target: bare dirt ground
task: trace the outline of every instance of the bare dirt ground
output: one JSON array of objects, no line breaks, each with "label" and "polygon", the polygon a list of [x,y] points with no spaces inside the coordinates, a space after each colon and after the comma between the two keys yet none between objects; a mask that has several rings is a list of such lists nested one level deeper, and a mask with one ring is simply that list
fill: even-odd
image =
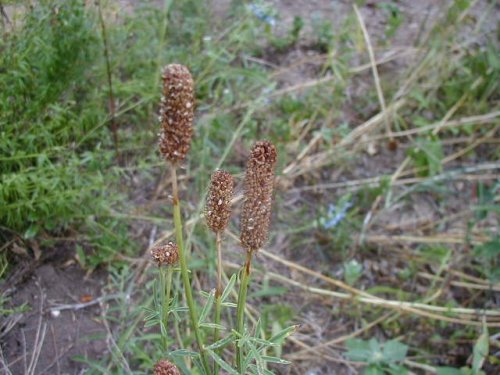
[{"label": "bare dirt ground", "polygon": [[[25,303],[28,307],[26,312],[10,316],[9,321],[3,322],[2,327],[6,334],[2,334],[4,351],[3,356],[13,374],[33,373],[38,374],[78,374],[84,366],[73,359],[77,356],[98,359],[107,348],[105,341],[106,332],[100,320],[100,309],[95,297],[100,297],[107,278],[105,272],[95,272],[89,276],[77,265],[68,249],[62,247],[51,257],[36,264],[31,271],[24,274],[20,283],[8,286],[12,289],[12,306],[20,306]],[[15,324],[12,328],[8,329],[11,324]]]},{"label": "bare dirt ground", "polygon": [[[97,358],[109,349],[106,340],[106,328],[101,321],[99,304],[84,305],[102,296],[101,289],[106,282],[106,274],[100,271],[86,275],[69,256],[61,260],[59,255],[68,249],[63,248],[53,256],[27,268],[28,271],[9,285],[13,305],[28,304],[30,310],[14,315],[9,322],[2,322],[0,338],[4,344],[3,361],[8,364],[13,374],[24,374],[32,363],[36,363],[35,374],[83,374],[84,365],[74,360],[75,356]],[[317,296],[306,299],[298,293],[288,293],[286,302],[294,308],[301,325],[297,338],[309,344],[328,341],[331,337],[347,334],[356,328],[347,320],[338,320],[335,313],[346,308],[343,302],[332,302]],[[303,84],[314,78],[323,61],[323,54],[310,46],[310,29],[306,28],[305,35],[295,47],[284,52],[270,51],[262,59],[275,66],[276,76],[282,88]],[[397,234],[408,228],[420,227],[425,233],[425,224],[431,223],[442,217],[443,208],[432,196],[415,196],[403,206],[394,207],[376,219],[372,226],[387,234]],[[391,43],[391,50],[410,47],[419,40],[442,12],[446,2],[434,0],[400,0],[398,5],[404,17],[404,26],[399,29]],[[352,10],[351,1],[301,0],[273,0],[279,15],[279,28],[288,29],[295,16],[301,16],[307,21],[316,16],[331,21],[335,28],[341,27],[342,21]],[[403,144],[395,153],[381,146],[375,155],[365,154],[346,170],[320,174],[318,178],[326,182],[341,182],[391,173],[405,158],[405,148]],[[354,373],[355,368],[345,362],[342,356],[333,352],[328,356],[311,353],[293,341],[289,351],[298,353],[293,360],[300,364],[290,367],[290,374],[302,373],[310,375]],[[335,256],[325,259],[313,252],[303,253],[282,243],[273,252],[321,272],[332,272]],[[395,258],[380,263],[377,258],[381,248],[374,246],[374,252],[362,260],[370,271],[365,280],[367,287],[372,279],[391,279],[391,273],[403,267]],[[361,11],[375,46],[383,39],[386,21],[383,11],[376,7],[377,1],[367,1]],[[269,271],[288,276],[299,283],[311,284],[311,279],[260,256],[258,262]],[[296,201],[308,205],[327,204],[333,195],[319,199],[314,194],[292,189],[287,195],[287,201]],[[474,198],[474,183],[460,183],[452,186],[455,198],[447,204],[454,205]],[[384,68],[383,75],[399,74],[406,64],[408,58],[403,58]],[[213,4],[215,17],[225,18],[230,0],[215,0]],[[457,353],[450,353],[450,365],[464,365],[467,358],[458,345]],[[363,85],[372,85],[369,70],[354,90],[362,90]],[[472,13],[479,17],[487,2],[481,0]],[[400,319],[403,325],[417,325],[417,320],[408,316]],[[126,11],[133,11],[133,1],[120,2]],[[376,47],[376,55],[384,56],[386,46]],[[423,324],[415,335],[428,335]],[[345,109],[344,117],[350,119],[356,115]],[[57,306],[65,304],[74,306],[57,311]],[[322,234],[311,240],[321,243]],[[458,289],[450,289],[449,293],[459,293]],[[304,59],[308,61],[304,64],[295,64]],[[455,225],[466,225],[465,221]],[[383,337],[386,332],[378,332]]]}]

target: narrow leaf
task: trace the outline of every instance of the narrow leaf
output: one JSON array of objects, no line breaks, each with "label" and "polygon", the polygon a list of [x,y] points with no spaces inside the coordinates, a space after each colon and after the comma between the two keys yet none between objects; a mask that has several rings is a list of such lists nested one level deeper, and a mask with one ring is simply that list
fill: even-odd
[{"label": "narrow leaf", "polygon": [[274,344],[281,344],[283,341],[285,339],[292,334],[297,330],[299,326],[298,325],[294,325],[289,327],[288,327],[279,332],[270,338],[269,341]]},{"label": "narrow leaf", "polygon": [[205,328],[213,329],[217,328],[219,330],[224,330],[227,328],[219,324],[211,323],[202,323],[198,325],[200,326],[198,327]]},{"label": "narrow leaf", "polygon": [[207,301],[204,306],[199,318],[198,324],[200,325],[204,322],[212,308],[214,301],[214,291],[212,290],[209,295]]},{"label": "narrow leaf", "polygon": [[184,349],[178,349],[180,350],[176,350],[169,353],[170,356],[183,357],[189,357],[193,358],[198,356],[199,354],[196,352],[191,351]]},{"label": "narrow leaf", "polygon": [[206,349],[206,350],[209,354],[219,366],[230,374],[233,375],[239,375],[237,371],[235,370],[226,362],[212,350]]},{"label": "narrow leaf", "polygon": [[489,352],[489,340],[488,331],[486,325],[484,325],[483,331],[474,346],[473,351],[473,360],[472,369],[474,374],[477,374],[483,365],[485,359]]},{"label": "narrow leaf", "polygon": [[261,357],[263,361],[271,363],[284,364],[291,364],[291,362],[281,358],[270,356],[263,356]]},{"label": "narrow leaf", "polygon": [[206,349],[210,350],[214,350],[225,346],[235,341],[235,337],[232,335],[229,336],[214,343],[206,347]]},{"label": "narrow leaf", "polygon": [[222,302],[225,302],[230,293],[233,289],[236,282],[237,276],[236,274],[233,274],[230,279],[222,294],[221,298]]}]

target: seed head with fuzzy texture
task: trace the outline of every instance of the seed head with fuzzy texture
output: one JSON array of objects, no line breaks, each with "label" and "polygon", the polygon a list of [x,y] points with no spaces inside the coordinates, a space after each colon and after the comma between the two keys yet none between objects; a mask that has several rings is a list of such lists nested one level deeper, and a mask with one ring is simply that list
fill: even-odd
[{"label": "seed head with fuzzy texture", "polygon": [[181,375],[181,373],[177,367],[177,366],[170,362],[170,361],[163,359],[161,359],[155,364],[153,374],[156,375]]},{"label": "seed head with fuzzy texture", "polygon": [[274,175],[277,158],[277,152],[275,146],[268,141],[259,141],[254,144],[247,163],[244,185],[244,202],[241,223],[241,232],[240,239],[243,247],[248,251],[259,250],[267,239],[271,215],[272,196],[274,185]]},{"label": "seed head with fuzzy texture", "polygon": [[224,231],[228,224],[231,212],[231,201],[233,194],[234,184],[234,180],[231,174],[222,170],[217,170],[212,174],[210,186],[205,209],[205,217],[207,224],[212,231],[216,233]]},{"label": "seed head with fuzzy texture", "polygon": [[169,64],[162,71],[163,89],[160,110],[160,117],[161,127],[159,138],[160,150],[164,158],[174,163],[184,160],[190,148],[193,129],[194,109],[195,105],[194,90],[194,83],[191,75],[189,71],[185,66],[177,64]]},{"label": "seed head with fuzzy texture", "polygon": [[179,254],[178,247],[175,243],[169,242],[165,245],[161,245],[156,247],[152,249],[151,254],[153,259],[157,262],[158,266],[168,265],[172,265],[176,264],[179,258]]}]

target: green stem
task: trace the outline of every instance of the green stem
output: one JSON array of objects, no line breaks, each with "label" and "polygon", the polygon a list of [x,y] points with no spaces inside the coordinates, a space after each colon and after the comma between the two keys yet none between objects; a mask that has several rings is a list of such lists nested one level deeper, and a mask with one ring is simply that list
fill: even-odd
[{"label": "green stem", "polygon": [[176,168],[176,165],[172,165],[171,168],[173,204],[174,212],[174,221],[176,237],[176,240],[179,252],[179,260],[181,271],[181,275],[184,286],[185,294],[189,312],[191,323],[200,352],[201,360],[206,373],[210,374],[208,363],[206,356],[205,350],[198,325],[198,321],[196,309],[192,293],[191,283],[190,283],[184,247],[183,245],[182,224],[178,191]]},{"label": "green stem", "polygon": [[[244,334],[244,316],[246,304],[247,295],[248,287],[250,279],[250,269],[251,265],[252,251],[247,251],[246,261],[244,266],[241,271],[241,277],[240,288],[238,297],[237,310],[237,331],[242,337]],[[243,348],[238,346],[237,345],[236,352],[236,358],[237,366],[239,373],[244,375],[243,372]]]},{"label": "green stem", "polygon": [[[216,236],[217,260],[217,280],[216,297],[215,320],[215,324],[219,325],[221,320],[221,306],[222,298],[221,300],[223,290],[222,285],[222,261],[221,238],[221,233],[217,231]],[[218,328],[214,328],[214,343],[219,340],[219,332]],[[217,375],[219,372],[219,368],[218,364],[214,361],[214,374]],[[222,348],[217,349],[217,353],[220,357],[222,350]]]},{"label": "green stem", "polygon": [[168,315],[170,303],[170,299],[172,278],[173,269],[172,266],[167,266],[166,271],[164,267],[160,267],[161,281],[161,285],[162,307],[162,320],[165,330],[166,335],[163,338],[164,347],[165,351],[168,351],[168,340],[167,336],[168,332]]}]

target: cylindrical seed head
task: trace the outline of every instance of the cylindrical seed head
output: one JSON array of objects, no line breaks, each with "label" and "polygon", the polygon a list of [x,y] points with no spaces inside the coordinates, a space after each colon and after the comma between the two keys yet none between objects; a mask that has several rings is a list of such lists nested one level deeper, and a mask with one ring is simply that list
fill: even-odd
[{"label": "cylindrical seed head", "polygon": [[241,232],[240,239],[243,247],[248,251],[258,250],[267,241],[271,214],[272,196],[274,185],[274,175],[277,158],[277,152],[275,146],[268,141],[259,141],[254,144],[247,163],[244,185],[244,202],[241,223]]},{"label": "cylindrical seed head", "polygon": [[164,158],[174,163],[184,160],[190,148],[193,129],[194,109],[195,105],[194,90],[194,83],[191,75],[189,71],[185,66],[177,64],[170,64],[164,68],[162,74],[163,86],[160,110],[160,116],[161,128],[159,136],[159,140],[160,150]]},{"label": "cylindrical seed head", "polygon": [[156,247],[151,250],[152,259],[157,262],[158,266],[171,265],[176,264],[179,258],[179,254],[178,247],[175,243],[169,242],[165,245],[161,245]]},{"label": "cylindrical seed head", "polygon": [[153,374],[156,375],[181,375],[181,373],[177,366],[170,362],[170,361],[164,359],[160,359],[154,366],[154,369]]},{"label": "cylindrical seed head", "polygon": [[212,231],[216,233],[224,231],[228,224],[231,212],[231,200],[233,196],[234,184],[234,180],[231,174],[222,170],[217,170],[212,174],[211,181],[207,198],[205,210],[205,217],[207,224]]}]

